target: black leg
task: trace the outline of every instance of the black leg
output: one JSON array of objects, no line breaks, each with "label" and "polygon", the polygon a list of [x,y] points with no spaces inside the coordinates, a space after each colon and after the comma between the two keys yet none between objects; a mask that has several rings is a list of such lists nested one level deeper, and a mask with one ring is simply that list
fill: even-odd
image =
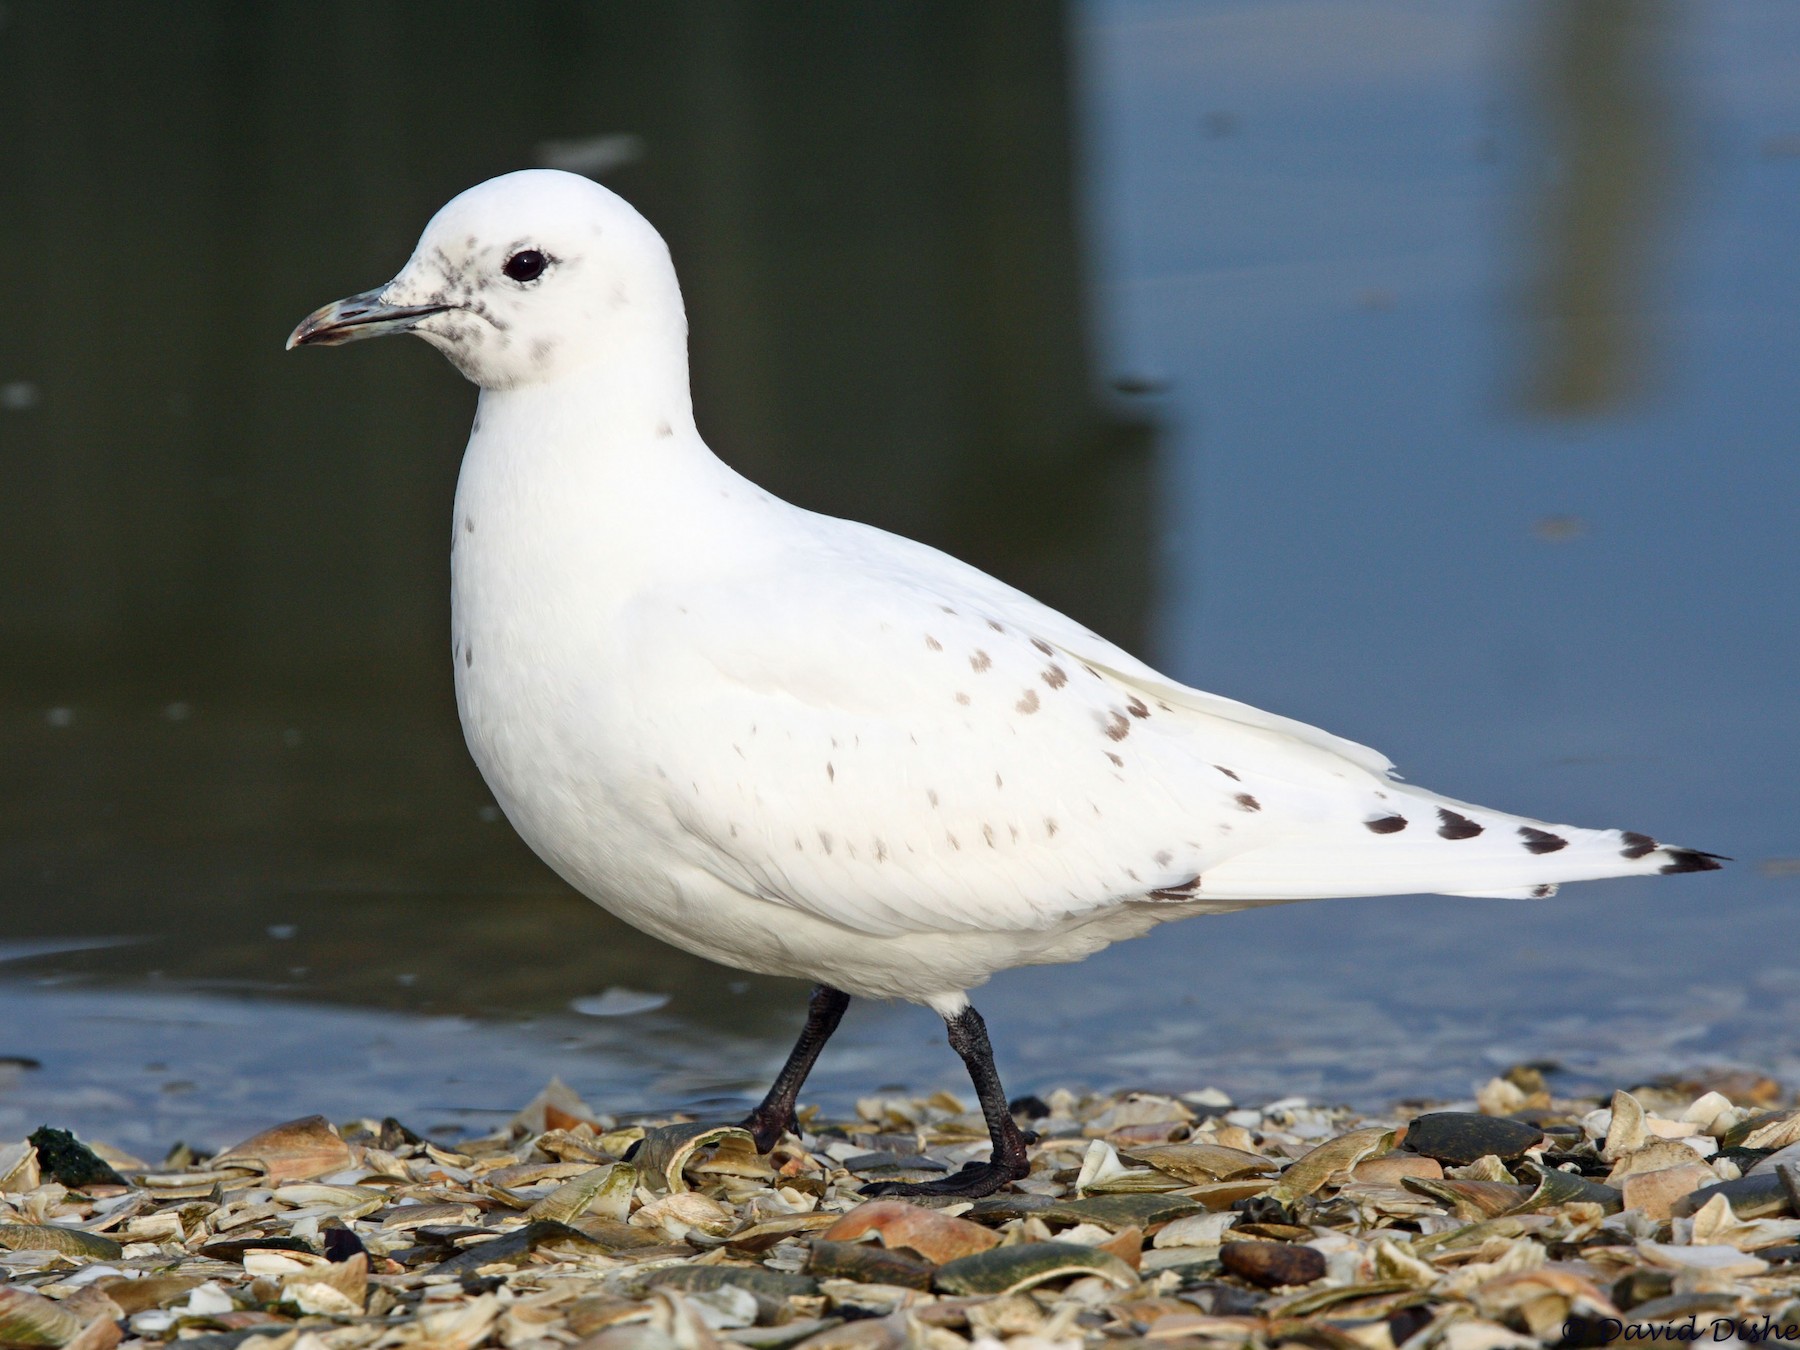
[{"label": "black leg", "polygon": [[783,1132],[796,1126],[795,1109],[800,1090],[826,1042],[838,1026],[851,1000],[847,994],[825,985],[815,987],[810,997],[806,1022],[782,1069],[763,1100],[742,1124],[753,1133],[758,1150],[766,1153],[779,1141]]},{"label": "black leg", "polygon": [[925,1195],[979,1198],[1029,1174],[1030,1168],[1026,1150],[1028,1140],[1013,1119],[993,1061],[993,1054],[983,1019],[972,1006],[947,1019],[949,1044],[966,1063],[993,1142],[990,1162],[966,1164],[958,1173],[944,1179],[920,1183],[889,1182],[873,1184],[862,1189],[863,1195]]}]

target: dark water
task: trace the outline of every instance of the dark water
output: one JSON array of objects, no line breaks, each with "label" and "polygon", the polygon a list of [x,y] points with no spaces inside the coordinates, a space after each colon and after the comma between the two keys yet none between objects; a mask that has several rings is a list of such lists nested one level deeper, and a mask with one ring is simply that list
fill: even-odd
[{"label": "dark water", "polygon": [[[619,1109],[723,1101],[758,1088],[798,1023],[802,988],[707,966],[638,937],[568,892],[498,823],[454,726],[445,614],[448,501],[473,396],[422,344],[282,356],[280,338],[313,305],[391,276],[432,209],[469,182],[530,163],[584,164],[645,209],[670,238],[689,295],[702,428],[731,461],[795,500],[930,539],[1044,596],[1194,682],[1377,744],[1427,786],[1555,819],[1633,827],[1738,858],[1724,874],[1579,886],[1541,904],[1415,898],[1318,904],[1191,922],[1076,966],[1003,975],[981,996],[1011,1087],[1217,1084],[1240,1096],[1457,1094],[1511,1059],[1548,1057],[1602,1079],[1728,1061],[1796,1079],[1800,582],[1800,14],[1783,4],[1086,3],[1068,12],[849,6],[802,17],[731,5],[485,8],[222,3],[8,6],[0,30],[0,286],[0,765],[0,1052],[39,1064],[0,1072],[0,1139],[50,1119],[140,1148],[225,1137],[311,1109],[479,1130],[555,1074]],[[959,1083],[930,1013],[858,1006],[821,1067],[820,1096]]]}]

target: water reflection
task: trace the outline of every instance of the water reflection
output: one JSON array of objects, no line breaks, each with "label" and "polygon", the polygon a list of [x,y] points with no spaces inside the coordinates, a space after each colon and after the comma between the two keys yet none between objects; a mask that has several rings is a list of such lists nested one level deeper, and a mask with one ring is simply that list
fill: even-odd
[{"label": "water reflection", "polygon": [[1679,21],[1673,5],[1662,0],[1544,0],[1535,7],[1530,65],[1538,72],[1532,93],[1544,143],[1531,162],[1542,177],[1529,210],[1537,260],[1525,307],[1528,363],[1522,402],[1535,410],[1552,413],[1590,413],[1622,403],[1639,391],[1647,375],[1652,254],[1661,234],[1659,215],[1677,194],[1680,166],[1669,132],[1666,83]]}]

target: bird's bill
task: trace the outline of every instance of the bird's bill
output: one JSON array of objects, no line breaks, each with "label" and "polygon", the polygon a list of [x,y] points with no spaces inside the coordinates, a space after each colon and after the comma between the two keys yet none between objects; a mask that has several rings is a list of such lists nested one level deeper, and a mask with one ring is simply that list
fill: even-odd
[{"label": "bird's bill", "polygon": [[445,304],[398,306],[387,304],[381,298],[382,290],[373,290],[324,305],[302,320],[287,339],[286,350],[302,346],[333,346],[360,339],[410,331],[423,319],[449,309]]}]

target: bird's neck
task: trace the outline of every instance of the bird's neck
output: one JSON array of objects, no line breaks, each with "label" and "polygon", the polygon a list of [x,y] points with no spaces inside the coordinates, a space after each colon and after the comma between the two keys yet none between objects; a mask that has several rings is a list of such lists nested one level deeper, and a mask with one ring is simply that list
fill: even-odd
[{"label": "bird's neck", "polygon": [[661,361],[623,359],[541,385],[482,392],[458,487],[458,549],[462,563],[503,568],[530,579],[540,600],[588,594],[598,587],[622,595],[659,578],[709,564],[732,549],[750,549],[771,499],[714,457],[695,428],[684,360],[670,361],[665,350]]}]

